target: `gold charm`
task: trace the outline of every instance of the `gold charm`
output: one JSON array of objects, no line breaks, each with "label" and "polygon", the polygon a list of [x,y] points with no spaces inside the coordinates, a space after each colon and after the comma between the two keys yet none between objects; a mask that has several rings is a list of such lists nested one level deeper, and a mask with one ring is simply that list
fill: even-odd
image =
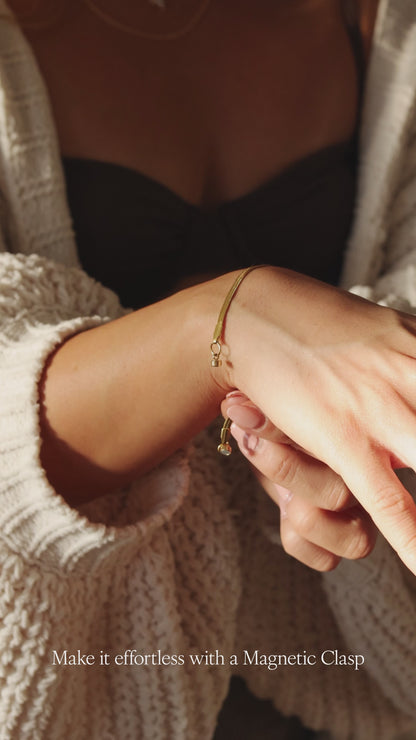
[{"label": "gold charm", "polygon": [[211,344],[210,346],[211,350],[211,366],[213,367],[217,367],[221,366],[222,362],[220,358],[221,350],[221,345],[219,341],[218,340],[214,340]]},{"label": "gold charm", "polygon": [[217,448],[217,451],[221,454],[225,456],[230,456],[232,452],[232,448],[229,442],[230,428],[232,421],[230,418],[226,418],[222,427],[220,434],[220,443]]}]

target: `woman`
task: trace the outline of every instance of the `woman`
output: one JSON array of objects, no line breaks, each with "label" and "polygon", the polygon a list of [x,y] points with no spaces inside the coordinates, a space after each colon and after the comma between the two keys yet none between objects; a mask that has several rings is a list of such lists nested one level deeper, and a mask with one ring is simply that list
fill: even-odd
[{"label": "woman", "polygon": [[[409,568],[416,573],[415,505],[394,474],[394,467],[414,467],[414,319],[329,286],[339,281],[354,203],[357,134],[366,61],[377,11],[363,129],[364,151],[359,205],[342,284],[363,283],[366,297],[410,309],[414,297],[412,239],[412,138],[414,10],[393,3],[268,2],[254,13],[251,3],[179,3],[174,7],[89,1],[31,13],[24,2],[12,4],[34,52],[36,63],[4,4],[1,35],[3,243],[2,266],[2,403],[4,606],[4,737],[212,737],[232,672],[243,676],[256,696],[272,698],[278,708],[338,737],[393,737],[414,722],[412,584],[390,548],[382,540],[368,559],[342,563],[334,574],[316,574],[283,553],[276,542],[276,508],[238,460],[226,468],[215,457],[213,433],[204,431],[187,453],[177,452],[214,419],[226,394],[238,390],[270,419],[262,446],[246,440],[245,449],[273,496],[289,488],[294,497],[284,505],[282,536],[290,553],[318,570],[331,570],[341,557],[364,558],[375,542],[369,514]],[[252,272],[240,287],[226,315],[223,365],[210,368],[209,343],[222,302],[240,267],[255,261],[277,265]],[[63,161],[77,244],[73,241],[59,158]],[[117,289],[122,304],[138,309],[126,314],[108,287]],[[51,119],[38,65],[46,83],[53,114]],[[235,417],[235,394],[223,408]],[[283,656],[275,669],[270,655]],[[233,429],[244,450],[243,433]]]}]

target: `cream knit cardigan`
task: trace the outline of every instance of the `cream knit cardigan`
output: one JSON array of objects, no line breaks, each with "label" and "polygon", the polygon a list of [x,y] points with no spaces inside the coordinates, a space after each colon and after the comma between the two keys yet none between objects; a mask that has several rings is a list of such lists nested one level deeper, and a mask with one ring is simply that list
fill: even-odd
[{"label": "cream knit cardigan", "polygon": [[[52,119],[42,80],[18,27],[3,18],[0,22],[0,456],[0,739],[7,740],[210,740],[232,671],[241,674],[257,696],[270,697],[284,714],[297,714],[308,727],[330,729],[335,739],[389,740],[416,722],[416,615],[413,577],[405,575],[395,555],[381,538],[372,556],[360,562],[343,562],[334,573],[321,576],[286,556],[276,541],[277,514],[266,495],[256,488],[238,457],[228,463],[216,458],[208,433],[130,487],[75,511],[52,490],[39,463],[38,381],[47,356],[66,336],[115,318],[122,313],[116,297],[79,270]],[[363,125],[359,205],[344,274],[344,285],[363,284],[362,293],[374,299],[401,297],[416,307],[416,0],[381,0],[369,74]],[[317,666],[285,666],[243,665],[245,652],[260,655],[317,655]],[[339,655],[363,655],[366,663],[357,671],[350,665],[323,666],[319,658],[324,650],[338,650]],[[148,666],[115,662],[128,648],[152,657]],[[57,665],[64,653],[93,655],[94,665]],[[216,653],[216,665],[193,666],[190,655]],[[109,665],[100,665],[100,656],[107,653]],[[183,656],[183,665],[174,665],[174,656]],[[1,16],[8,10],[0,0]]]}]

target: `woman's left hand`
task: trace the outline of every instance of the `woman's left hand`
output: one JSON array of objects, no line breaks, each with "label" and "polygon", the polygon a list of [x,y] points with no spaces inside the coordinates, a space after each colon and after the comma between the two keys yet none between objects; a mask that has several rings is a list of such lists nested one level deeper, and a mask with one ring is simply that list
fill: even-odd
[{"label": "woman's left hand", "polygon": [[317,460],[298,447],[266,418],[258,407],[238,390],[227,395],[221,406],[223,415],[232,419],[231,432],[241,451],[250,462],[264,489],[280,508],[281,532],[282,544],[286,552],[308,566],[320,571],[327,571],[336,567],[341,558],[354,559],[365,558],[371,551],[376,541],[376,529],[369,515],[352,495],[341,478],[325,464]]}]

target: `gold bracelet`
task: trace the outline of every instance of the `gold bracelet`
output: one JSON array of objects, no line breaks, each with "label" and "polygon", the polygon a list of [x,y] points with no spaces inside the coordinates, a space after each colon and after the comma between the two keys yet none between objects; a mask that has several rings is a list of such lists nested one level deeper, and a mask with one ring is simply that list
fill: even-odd
[{"label": "gold bracelet", "polygon": [[[246,276],[252,271],[261,267],[267,266],[263,264],[248,267],[241,272],[236,279],[228,292],[221,308],[215,328],[212,341],[210,346],[211,352],[211,367],[219,367],[222,363],[220,358],[222,349],[221,341],[223,332],[225,318],[231,303],[240,285]],[[229,442],[229,431],[231,424],[231,420],[226,417],[220,433],[220,443],[217,448],[217,451],[224,456],[229,456],[232,452],[232,448]]]}]

